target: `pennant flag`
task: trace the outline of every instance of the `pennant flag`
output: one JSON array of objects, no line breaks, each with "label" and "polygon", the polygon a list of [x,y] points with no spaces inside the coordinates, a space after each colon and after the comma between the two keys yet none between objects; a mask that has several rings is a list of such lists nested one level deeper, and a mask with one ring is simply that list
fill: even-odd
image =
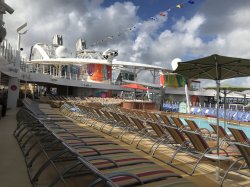
[{"label": "pennant flag", "polygon": [[[101,43],[105,42],[109,40],[113,40],[114,38],[119,37],[123,34],[125,34],[127,32],[132,32],[136,29],[138,24],[137,24],[136,25],[136,26],[124,28],[120,31],[113,35],[107,36],[103,39],[98,40],[96,41],[91,45],[89,46],[94,46]],[[178,8],[180,9],[184,7],[184,5],[188,4],[192,5],[196,2],[193,0],[187,0],[186,2],[178,4],[175,6],[171,7],[164,11],[160,12],[159,13],[158,15],[163,17],[167,15],[167,13],[173,10],[175,9],[173,8]],[[159,20],[156,15],[156,17],[151,17],[147,20],[149,21],[149,20],[153,21],[157,21]],[[142,24],[140,23],[139,23],[140,26]]]},{"label": "pennant flag", "polygon": [[189,0],[188,3],[190,4],[194,4],[195,2],[193,0]]},{"label": "pennant flag", "polygon": [[183,4],[178,4],[177,3],[176,8],[183,8]]},{"label": "pennant flag", "polygon": [[162,16],[166,16],[167,15],[163,12],[159,12],[161,13],[158,15]]}]

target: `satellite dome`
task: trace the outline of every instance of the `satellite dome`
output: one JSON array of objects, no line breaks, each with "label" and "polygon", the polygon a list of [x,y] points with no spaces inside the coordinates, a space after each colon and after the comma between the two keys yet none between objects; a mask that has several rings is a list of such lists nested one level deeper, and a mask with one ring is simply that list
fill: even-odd
[{"label": "satellite dome", "polygon": [[172,69],[174,71],[177,69],[178,65],[179,62],[183,62],[182,61],[180,58],[176,58],[174,59],[173,59],[171,63]]},{"label": "satellite dome", "polygon": [[65,58],[69,56],[69,54],[67,48],[64,46],[61,46],[57,47],[55,51],[56,57],[61,58]]}]

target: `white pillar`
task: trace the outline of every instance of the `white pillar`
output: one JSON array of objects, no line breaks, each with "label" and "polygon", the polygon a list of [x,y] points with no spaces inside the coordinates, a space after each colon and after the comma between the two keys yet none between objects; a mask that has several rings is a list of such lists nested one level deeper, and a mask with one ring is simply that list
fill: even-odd
[{"label": "white pillar", "polygon": [[185,85],[185,91],[186,95],[187,109],[187,113],[190,113],[191,109],[190,108],[190,100],[189,96],[188,87],[186,83]]},{"label": "white pillar", "polygon": [[45,74],[45,67],[43,63],[42,68],[42,73]]},{"label": "white pillar", "polygon": [[12,77],[9,79],[8,88],[8,93],[7,108],[16,108],[17,104],[17,101],[19,97],[19,85],[20,87],[19,79],[17,78]]},{"label": "white pillar", "polygon": [[58,71],[58,75],[61,79],[61,65],[59,65]]},{"label": "white pillar", "polygon": [[21,33],[18,33],[17,46],[17,50],[20,51],[20,47],[21,39]]}]

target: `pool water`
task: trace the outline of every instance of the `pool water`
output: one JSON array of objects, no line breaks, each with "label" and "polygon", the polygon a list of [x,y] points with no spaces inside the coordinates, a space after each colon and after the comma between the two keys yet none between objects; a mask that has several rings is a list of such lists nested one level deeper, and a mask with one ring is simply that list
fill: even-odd
[{"label": "pool water", "polygon": [[[244,131],[248,138],[250,138],[250,126],[242,125],[231,124],[229,123],[224,124],[224,121],[221,121],[219,122],[220,126],[225,127],[223,126],[227,127],[225,128],[227,133],[230,134],[232,133],[226,128],[228,127],[238,129],[240,129]],[[212,124],[216,124],[216,120],[215,118],[211,121],[210,121],[203,119],[197,119],[197,118],[195,119],[191,118],[189,119],[195,121],[200,128],[206,128],[211,131],[213,131],[212,127],[208,124],[214,123]],[[186,123],[184,119],[182,119],[183,122],[186,126]]]}]

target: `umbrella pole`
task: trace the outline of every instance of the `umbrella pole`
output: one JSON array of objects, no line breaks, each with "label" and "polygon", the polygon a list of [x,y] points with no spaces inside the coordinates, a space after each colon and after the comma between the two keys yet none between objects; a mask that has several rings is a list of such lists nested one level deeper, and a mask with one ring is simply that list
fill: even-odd
[{"label": "umbrella pole", "polygon": [[134,89],[134,100],[136,100],[136,89]]},{"label": "umbrella pole", "polygon": [[[219,131],[219,114],[218,116],[219,112],[219,94],[220,80],[216,80],[217,93],[216,98],[217,96],[217,109],[216,107],[217,113],[216,117],[217,129],[217,155],[219,159],[219,135],[218,137]],[[220,160],[218,159],[217,158],[216,174],[216,180],[218,180],[219,182],[220,178]]]},{"label": "umbrella pole", "polygon": [[191,110],[190,107],[190,100],[188,88],[187,84],[185,84],[185,88],[186,100],[187,108],[187,112],[189,115]]},{"label": "umbrella pole", "polygon": [[136,96],[136,89],[134,89],[134,98],[133,105],[133,109],[135,109]]},{"label": "umbrella pole", "polygon": [[227,94],[225,89],[224,94],[224,129],[226,129],[226,94]]}]

